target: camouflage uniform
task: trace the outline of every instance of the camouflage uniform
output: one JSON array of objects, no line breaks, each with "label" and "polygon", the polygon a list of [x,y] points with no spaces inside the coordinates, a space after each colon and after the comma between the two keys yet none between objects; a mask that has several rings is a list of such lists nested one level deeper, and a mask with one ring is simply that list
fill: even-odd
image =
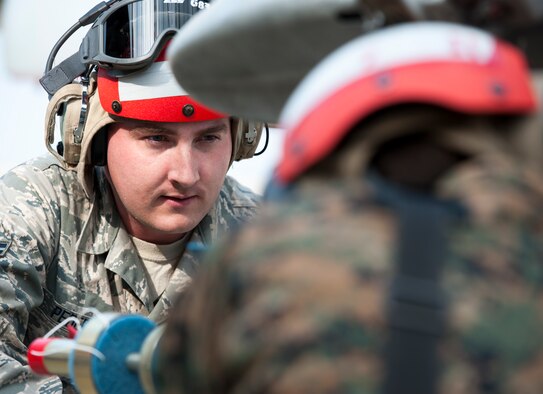
[{"label": "camouflage uniform", "polygon": [[[228,245],[222,246],[190,292],[186,293],[165,336],[165,373],[173,379],[165,382],[168,392],[177,392],[176,385],[183,387],[183,392],[216,393],[377,393],[384,378],[383,354],[388,332],[385,306],[389,282],[394,266],[398,221],[391,209],[375,200],[375,184],[360,176],[358,181],[339,179],[335,181],[303,176],[283,200],[267,205],[257,220],[233,236]],[[458,200],[469,213],[454,223],[449,234],[449,249],[441,281],[448,297],[448,326],[438,348],[444,367],[437,382],[441,394],[498,393],[533,394],[543,392],[543,227],[543,182],[540,166],[510,141],[472,133],[464,135],[474,143],[469,149],[471,158],[454,166],[439,178],[435,191],[440,198]],[[541,131],[540,124],[530,145],[540,151]]]},{"label": "camouflage uniform", "polygon": [[[74,172],[64,170],[55,159],[44,157],[16,168],[2,177],[0,185],[0,305],[2,309],[0,317],[1,346],[0,361],[0,392],[51,393],[63,390],[59,378],[33,376],[26,365],[26,347],[33,339],[42,336],[58,323],[71,316],[86,320],[84,308],[95,308],[101,311],[112,311],[145,314],[158,323],[164,321],[175,295],[184,291],[199,266],[198,250],[191,250],[190,245],[209,244],[214,242],[227,231],[254,215],[258,197],[227,176],[216,205],[191,234],[188,246],[170,280],[170,284],[155,304],[149,297],[143,266],[126,231],[123,227],[103,172],[97,172],[98,189],[92,200],[86,198]],[[60,333],[68,334],[63,328]]]}]

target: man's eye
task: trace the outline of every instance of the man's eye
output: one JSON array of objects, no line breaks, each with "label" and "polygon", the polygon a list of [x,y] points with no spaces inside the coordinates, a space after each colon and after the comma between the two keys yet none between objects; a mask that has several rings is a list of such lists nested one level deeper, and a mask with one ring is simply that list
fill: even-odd
[{"label": "man's eye", "polygon": [[210,135],[205,135],[200,138],[200,140],[206,142],[210,142],[217,141],[221,139],[220,136],[213,134],[208,134]]},{"label": "man's eye", "polygon": [[148,136],[145,138],[149,141],[156,142],[163,142],[167,141],[167,140],[166,136],[162,135],[150,135],[152,136]]}]

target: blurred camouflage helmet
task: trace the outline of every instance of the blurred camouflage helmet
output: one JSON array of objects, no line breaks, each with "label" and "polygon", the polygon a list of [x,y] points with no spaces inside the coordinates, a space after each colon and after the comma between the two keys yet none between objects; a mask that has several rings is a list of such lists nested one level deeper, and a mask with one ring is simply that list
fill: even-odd
[{"label": "blurred camouflage helmet", "polygon": [[[390,27],[358,38],[339,48],[313,69],[292,94],[282,112],[280,122],[289,132],[285,142],[283,155],[276,172],[277,180],[282,183],[289,183],[330,154],[355,125],[372,114],[387,107],[406,103],[429,104],[462,113],[482,115],[499,114],[525,114],[535,112],[537,105],[531,82],[530,73],[523,54],[513,46],[497,39],[485,32],[469,27],[443,22],[418,22]],[[396,137],[388,133],[386,138]]]}]

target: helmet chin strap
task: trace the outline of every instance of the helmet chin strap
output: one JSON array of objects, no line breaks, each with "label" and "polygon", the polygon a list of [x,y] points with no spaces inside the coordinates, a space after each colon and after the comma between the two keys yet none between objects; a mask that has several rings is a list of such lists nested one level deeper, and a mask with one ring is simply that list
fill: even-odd
[{"label": "helmet chin strap", "polygon": [[87,117],[88,105],[89,95],[88,97],[89,78],[84,77],[86,78],[82,78],[81,87],[82,85],[81,94],[81,109],[77,129],[74,130],[74,142],[77,144],[81,144],[83,136],[84,129]]}]

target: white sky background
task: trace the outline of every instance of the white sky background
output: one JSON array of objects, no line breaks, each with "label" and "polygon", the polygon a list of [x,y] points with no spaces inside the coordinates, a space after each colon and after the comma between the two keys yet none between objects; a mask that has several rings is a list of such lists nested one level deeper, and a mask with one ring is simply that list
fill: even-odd
[{"label": "white sky background", "polygon": [[[80,17],[98,1],[90,0],[4,0],[0,13],[0,176],[13,167],[27,160],[46,152],[43,134],[45,113],[48,101],[47,94],[39,84],[38,80],[43,71],[48,54],[55,41]],[[260,156],[234,163],[229,173],[243,184],[261,194],[280,155],[284,131],[271,129],[268,149]],[[67,44],[66,52],[60,51],[58,59],[62,59],[75,51],[79,44],[77,36]],[[264,145],[264,134],[259,149]]]}]

